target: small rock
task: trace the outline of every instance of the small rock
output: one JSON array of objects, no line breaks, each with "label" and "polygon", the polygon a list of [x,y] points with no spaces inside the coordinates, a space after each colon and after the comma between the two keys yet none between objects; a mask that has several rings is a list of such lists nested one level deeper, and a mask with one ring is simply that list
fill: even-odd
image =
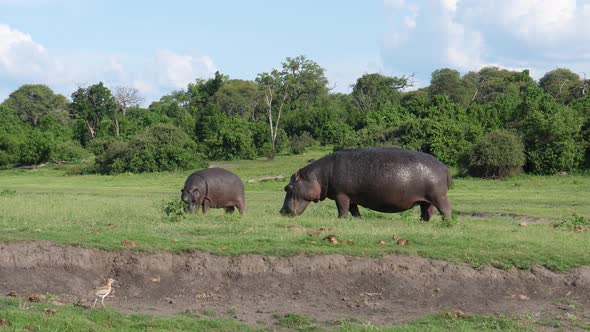
[{"label": "small rock", "polygon": [[574,232],[582,233],[580,232],[584,232],[588,229],[585,226],[581,225],[576,225],[574,230],[576,231]]},{"label": "small rock", "polygon": [[384,240],[381,240],[376,243],[379,245],[385,245],[386,244]]},{"label": "small rock", "polygon": [[167,297],[163,299],[170,304],[173,304],[174,302],[172,298]]},{"label": "small rock", "polygon": [[526,222],[521,222],[520,221],[519,226],[525,227],[528,226],[528,223]]},{"label": "small rock", "polygon": [[151,281],[155,283],[160,283],[161,280],[159,275],[153,278],[151,278]]},{"label": "small rock", "polygon": [[18,297],[18,295],[15,291],[11,291],[6,295],[9,297]]},{"label": "small rock", "polygon": [[91,308],[90,305],[84,303],[80,300],[77,301],[77,302],[72,305],[79,307],[80,307],[84,309],[89,309]]},{"label": "small rock", "polygon": [[137,247],[137,243],[136,241],[128,240],[124,240],[120,243],[125,247],[129,247],[134,248],[132,247]]},{"label": "small rock", "polygon": [[410,241],[405,239],[399,239],[397,242],[397,244],[401,246],[405,245],[409,245]]},{"label": "small rock", "polygon": [[453,319],[466,319],[470,318],[470,316],[462,311],[458,309],[455,309],[447,313],[447,317],[448,316]]},{"label": "small rock", "polygon": [[326,232],[327,230],[324,228],[320,228],[316,230],[315,230],[310,233],[309,232],[309,236],[313,237],[317,237],[318,236],[322,233]]},{"label": "small rock", "polygon": [[62,306],[65,304],[63,303],[58,301],[54,301],[50,303],[53,305],[58,306]]},{"label": "small rock", "polygon": [[8,320],[1,318],[0,319],[0,327],[3,326],[7,326],[9,325]]},{"label": "small rock", "polygon": [[43,300],[46,300],[46,296],[42,294],[31,294],[28,299],[31,302],[39,302]]},{"label": "small rock", "polygon": [[338,241],[335,235],[329,235],[325,237],[324,240],[331,242],[333,245],[337,245],[338,243]]},{"label": "small rock", "polygon": [[56,312],[56,310],[52,308],[45,308],[43,311],[46,313],[50,315],[54,315]]},{"label": "small rock", "polygon": [[512,295],[511,298],[514,299],[521,301],[527,301],[531,299],[527,296],[522,294],[517,294],[519,295]]},{"label": "small rock", "polygon": [[397,241],[399,238],[399,236],[395,234],[392,235],[392,240]]}]

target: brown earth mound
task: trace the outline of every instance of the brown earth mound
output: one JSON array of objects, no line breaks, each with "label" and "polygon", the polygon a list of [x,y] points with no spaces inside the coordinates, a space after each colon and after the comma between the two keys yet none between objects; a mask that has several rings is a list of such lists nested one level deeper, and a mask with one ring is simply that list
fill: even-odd
[{"label": "brown earth mound", "polygon": [[337,255],[280,257],[248,255],[234,257],[220,256],[199,252],[180,254],[121,251],[113,252],[58,245],[46,242],[16,242],[0,244],[0,297],[14,291],[22,298],[34,293],[58,295],[62,301],[80,301],[91,304],[94,299],[91,290],[110,277],[118,281],[113,296],[105,298],[106,305],[118,310],[159,314],[172,314],[187,310],[196,311],[213,310],[220,314],[233,317],[253,325],[272,325],[273,316],[289,313],[303,314],[321,321],[350,318],[374,324],[397,324],[422,316],[456,308],[469,313],[516,313],[544,311],[558,306],[560,301],[572,301],[590,307],[590,267],[578,268],[567,273],[555,273],[543,268],[505,271],[490,267],[477,270],[465,265],[415,257],[391,255],[376,259]]}]

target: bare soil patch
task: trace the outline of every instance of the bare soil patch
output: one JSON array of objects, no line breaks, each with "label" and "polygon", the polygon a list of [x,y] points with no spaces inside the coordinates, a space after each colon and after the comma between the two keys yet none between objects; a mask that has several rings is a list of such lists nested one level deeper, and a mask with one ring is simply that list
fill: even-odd
[{"label": "bare soil patch", "polygon": [[470,313],[535,313],[557,310],[566,302],[573,302],[590,309],[590,267],[581,267],[566,273],[557,273],[538,267],[527,270],[501,270],[491,267],[476,270],[466,265],[406,256],[388,255],[381,258],[354,257],[338,255],[278,257],[257,255],[221,256],[200,252],[178,254],[170,253],[144,253],[129,251],[113,252],[59,245],[47,242],[28,242],[0,243],[0,296],[7,296],[11,291],[24,298],[34,293],[58,295],[61,302],[80,302],[90,304],[94,301],[92,289],[111,277],[119,282],[113,295],[104,299],[107,305],[117,310],[165,315],[189,310],[200,313],[214,311],[221,316],[231,317],[255,326],[273,326],[277,314],[297,313],[322,321],[350,318],[365,322],[388,325],[399,324],[418,317],[443,311],[456,309]]},{"label": "bare soil patch", "polygon": [[502,217],[511,218],[517,221],[533,223],[542,223],[552,221],[550,219],[531,216],[512,213],[498,212],[491,212],[469,211],[457,211],[458,216],[467,216],[477,218],[487,218]]}]

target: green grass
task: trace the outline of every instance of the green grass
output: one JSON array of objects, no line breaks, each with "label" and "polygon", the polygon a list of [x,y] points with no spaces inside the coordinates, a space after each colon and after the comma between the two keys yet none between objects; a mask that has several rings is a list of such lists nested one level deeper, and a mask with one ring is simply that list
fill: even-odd
[{"label": "green grass", "polygon": [[[45,304],[35,304],[21,301],[6,299],[0,299],[0,331],[87,331],[255,331],[259,330],[230,320],[218,318],[213,319],[199,316],[193,314],[168,317],[158,317],[142,315],[130,315],[118,313],[107,309],[99,309],[89,310],[71,305],[57,306]],[[53,314],[45,310],[56,310]]]},{"label": "green grass", "polygon": [[[40,240],[112,250],[125,248],[125,243],[134,243],[132,250],[148,251],[165,250],[178,252],[202,250],[224,255],[251,253],[278,255],[338,253],[356,255],[377,256],[388,253],[400,253],[467,263],[473,266],[492,265],[504,268],[514,267],[526,268],[536,263],[558,271],[582,265],[590,265],[590,232],[565,232],[554,229],[550,222],[519,227],[519,222],[506,217],[477,218],[460,216],[457,224],[445,227],[438,216],[430,224],[418,221],[419,209],[399,214],[383,214],[361,208],[362,219],[337,220],[335,204],[330,200],[311,205],[302,216],[295,218],[281,217],[278,212],[284,197],[283,187],[288,180],[246,184],[246,196],[249,212],[246,218],[224,215],[222,210],[212,210],[209,215],[191,215],[178,222],[169,222],[163,211],[164,203],[179,197],[180,190],[189,172],[109,176],[92,175],[66,176],[64,166],[35,169],[0,171],[0,241]],[[544,219],[555,222],[571,218],[573,214],[590,219],[590,176],[521,176],[500,181],[472,179],[456,179],[449,195],[455,211],[470,212],[510,213]],[[328,150],[320,150],[297,156],[279,156],[273,161],[264,160],[224,162],[215,164],[236,172],[244,181],[264,176],[283,175],[287,177],[310,160],[320,158]],[[310,237],[308,233],[321,227],[326,228],[340,240],[341,244],[334,246],[319,237]],[[393,234],[411,241],[409,246],[397,246],[392,239]],[[342,244],[342,240],[351,240],[354,244]],[[386,245],[376,244],[383,239]]]},{"label": "green grass", "polygon": [[[0,298],[0,331],[135,331],[263,331],[231,320],[217,317],[213,318],[190,313],[167,317],[161,317],[133,314],[123,314],[107,309],[86,309],[72,305],[57,306],[45,303],[32,303],[21,300],[7,299]],[[488,317],[473,315],[457,316],[449,313],[425,317],[397,327],[382,327],[360,322],[345,320],[334,322],[317,322],[302,315],[294,314],[288,314],[282,317],[277,317],[276,325],[284,329],[295,331],[396,331],[402,332],[419,331],[488,331],[492,330],[513,331],[526,331],[531,329],[519,319],[512,319],[500,316]],[[540,321],[537,326],[547,326],[546,322]]]},{"label": "green grass", "polygon": [[521,323],[520,321],[511,319],[504,317],[489,317],[473,315],[462,318],[458,318],[450,317],[446,314],[440,314],[421,318],[404,325],[395,327],[381,327],[355,323],[351,324],[347,324],[334,330],[340,332],[380,331],[385,332],[416,332],[431,331],[429,332],[442,331],[473,332],[480,331],[533,331],[534,329]]}]

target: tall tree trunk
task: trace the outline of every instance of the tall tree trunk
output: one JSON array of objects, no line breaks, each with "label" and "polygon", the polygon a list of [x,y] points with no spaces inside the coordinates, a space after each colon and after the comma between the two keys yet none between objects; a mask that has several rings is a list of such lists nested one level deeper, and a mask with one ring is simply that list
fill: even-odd
[{"label": "tall tree trunk", "polygon": [[115,111],[114,116],[114,121],[115,131],[116,137],[119,137],[120,131],[119,126],[118,115],[118,111]]},{"label": "tall tree trunk", "polygon": [[85,120],[87,127],[88,127],[91,139],[92,141],[95,137],[95,128],[92,126],[91,125],[89,121],[87,120]]},{"label": "tall tree trunk", "polygon": [[287,91],[288,85],[287,85],[284,95],[278,110],[277,119],[273,127],[272,107],[272,103],[273,97],[271,88],[269,86],[268,91],[265,95],[265,100],[267,104],[268,110],[267,112],[269,120],[270,135],[271,141],[271,153],[269,159],[273,160],[276,153],[276,143],[279,125],[282,112],[282,109],[284,105],[288,95]]}]

